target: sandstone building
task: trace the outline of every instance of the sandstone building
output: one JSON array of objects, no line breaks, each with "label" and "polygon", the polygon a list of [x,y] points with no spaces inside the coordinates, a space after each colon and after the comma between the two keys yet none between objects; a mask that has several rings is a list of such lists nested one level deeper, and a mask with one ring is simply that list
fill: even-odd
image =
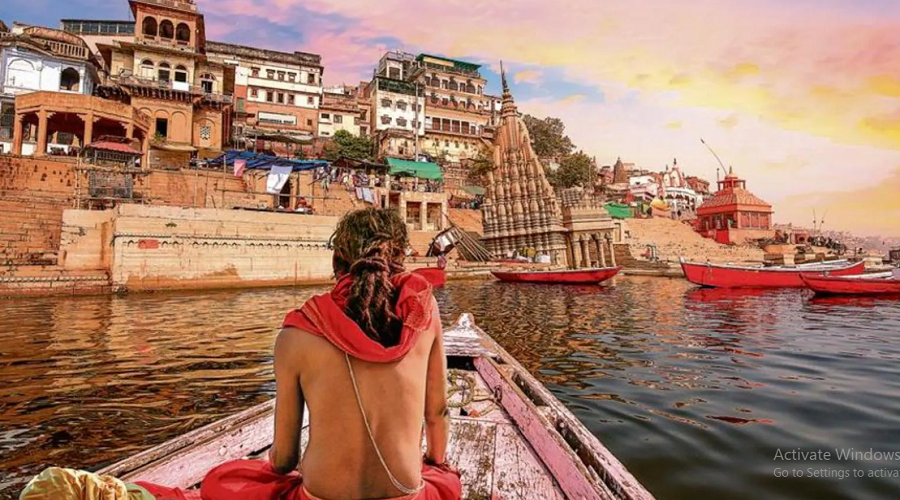
[{"label": "sandstone building", "polygon": [[[243,149],[271,149],[278,153],[287,155],[305,145],[309,145],[316,136],[322,95],[322,77],[324,71],[320,55],[301,52],[284,52],[211,41],[206,44],[207,58],[234,70],[234,144]],[[269,148],[259,147],[256,142],[270,140]]]}]

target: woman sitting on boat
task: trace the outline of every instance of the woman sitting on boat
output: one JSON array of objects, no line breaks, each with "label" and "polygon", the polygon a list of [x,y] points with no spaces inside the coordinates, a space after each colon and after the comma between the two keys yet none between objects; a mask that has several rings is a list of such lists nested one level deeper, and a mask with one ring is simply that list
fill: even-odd
[{"label": "woman sitting on boat", "polygon": [[[300,309],[288,314],[276,341],[274,359],[276,386],[275,435],[268,461],[243,460],[227,463],[211,471],[200,485],[203,500],[260,499],[309,499],[352,500],[398,498],[446,500],[460,498],[459,474],[445,464],[449,427],[446,381],[446,364],[438,306],[426,279],[403,271],[404,251],[409,244],[406,226],[396,211],[369,208],[346,215],[339,224],[333,240],[333,266],[338,282],[331,292],[312,298]],[[300,438],[305,404],[309,411],[309,443],[300,461]],[[423,460],[421,453],[423,423],[428,446]]]}]

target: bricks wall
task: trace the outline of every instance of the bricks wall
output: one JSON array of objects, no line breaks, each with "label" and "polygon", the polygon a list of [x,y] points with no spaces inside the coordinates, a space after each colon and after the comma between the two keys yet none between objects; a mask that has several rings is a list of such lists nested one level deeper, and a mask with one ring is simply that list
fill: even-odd
[{"label": "bricks wall", "polygon": [[0,265],[55,264],[60,242],[63,209],[71,208],[76,184],[73,162],[43,160],[0,154]]}]

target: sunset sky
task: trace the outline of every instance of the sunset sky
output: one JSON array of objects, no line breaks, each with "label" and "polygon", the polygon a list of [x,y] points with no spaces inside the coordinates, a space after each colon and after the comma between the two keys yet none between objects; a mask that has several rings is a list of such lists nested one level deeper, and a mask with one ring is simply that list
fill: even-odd
[{"label": "sunset sky", "polygon": [[[488,2],[449,0],[200,0],[210,39],[282,50],[302,50],[323,55],[326,84],[354,84],[370,75],[381,54],[390,49],[433,53],[483,63],[490,91],[499,92],[499,60],[505,61],[513,92],[523,112],[562,118],[573,141],[604,165],[621,159],[659,171],[676,158],[683,171],[715,181],[717,163],[700,142],[702,136],[759,196],[775,205],[775,221],[811,225],[814,211],[825,216],[825,229],[848,229],[861,234],[900,235],[900,30],[900,2],[893,0],[646,0],[632,2],[509,0]],[[130,12],[124,0],[2,0],[0,19],[57,27],[60,18],[129,19]]]}]

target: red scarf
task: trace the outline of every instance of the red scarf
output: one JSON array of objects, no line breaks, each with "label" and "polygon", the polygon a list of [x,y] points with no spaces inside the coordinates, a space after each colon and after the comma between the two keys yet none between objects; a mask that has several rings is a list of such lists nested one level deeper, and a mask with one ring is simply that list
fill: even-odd
[{"label": "red scarf", "polygon": [[391,347],[385,347],[367,336],[353,320],[349,318],[345,312],[352,283],[352,276],[346,276],[340,279],[331,292],[316,296],[307,301],[301,309],[290,312],[283,321],[283,327],[293,327],[327,339],[336,347],[354,357],[367,362],[388,363],[400,360],[409,352],[423,330],[429,327],[432,318],[434,301],[430,283],[423,277],[409,272],[392,276],[392,285],[400,293],[394,310],[403,323],[399,343]]}]

